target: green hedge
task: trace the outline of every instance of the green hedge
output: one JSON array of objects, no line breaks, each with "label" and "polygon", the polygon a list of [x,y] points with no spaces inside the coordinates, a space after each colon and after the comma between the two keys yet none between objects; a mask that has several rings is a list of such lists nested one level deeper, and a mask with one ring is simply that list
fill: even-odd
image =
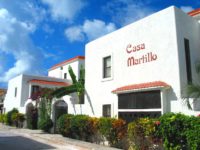
[{"label": "green hedge", "polygon": [[157,136],[161,137],[163,140],[165,149],[179,149],[196,150],[200,149],[200,117],[188,116],[185,115],[180,113],[174,114],[176,113],[169,113],[165,114],[159,118],[160,122],[160,124],[157,130],[156,131]]},{"label": "green hedge", "polygon": [[[109,145],[118,148],[139,150],[143,149],[147,150],[150,149],[154,149],[185,150],[200,150],[200,117],[190,116],[184,115],[180,113],[167,113],[159,118],[154,119],[146,118],[141,118],[134,121],[128,124],[128,129],[126,122],[120,119],[110,118],[94,118],[84,115],[71,115],[67,114],[63,115],[58,119],[57,126],[58,131],[63,135],[72,138],[79,139],[87,141],[96,142],[97,144],[97,139],[104,143],[105,138],[109,143]],[[100,137],[95,139],[91,140],[91,137]]]},{"label": "green hedge", "polygon": [[16,113],[19,113],[18,109],[14,108],[12,110],[7,112],[6,119],[6,124],[12,126],[10,125],[14,125],[14,123],[12,119],[12,115]]},{"label": "green hedge", "polygon": [[124,138],[126,134],[126,122],[120,119],[106,118],[100,118],[100,119],[87,116],[88,115],[77,115],[63,114],[58,120],[56,124],[57,124],[57,131],[63,135],[64,136],[76,139],[93,142],[100,143],[98,142],[103,142],[103,139],[106,138],[111,146],[118,147],[122,147],[122,143]]},{"label": "green hedge", "polygon": [[6,122],[7,114],[0,114],[0,122],[2,123],[6,123],[7,121]]}]

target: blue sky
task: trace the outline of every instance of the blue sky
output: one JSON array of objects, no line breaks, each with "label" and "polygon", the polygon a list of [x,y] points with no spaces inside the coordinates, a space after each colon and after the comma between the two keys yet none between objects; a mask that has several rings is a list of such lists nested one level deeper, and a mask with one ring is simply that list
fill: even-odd
[{"label": "blue sky", "polygon": [[85,51],[85,44],[90,41],[95,39],[103,35],[118,29],[130,23],[170,6],[173,5],[180,8],[184,11],[187,12],[200,7],[200,0],[120,0],[0,0],[0,78],[0,87],[7,87],[7,81],[12,78],[22,73],[41,75],[47,75],[47,70],[55,64],[78,55],[84,55]]}]

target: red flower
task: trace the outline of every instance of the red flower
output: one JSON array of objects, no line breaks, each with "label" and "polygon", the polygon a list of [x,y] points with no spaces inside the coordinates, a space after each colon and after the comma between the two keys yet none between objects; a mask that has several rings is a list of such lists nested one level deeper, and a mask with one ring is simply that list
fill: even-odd
[{"label": "red flower", "polygon": [[198,114],[197,117],[200,117],[200,114]]},{"label": "red flower", "polygon": [[159,126],[160,125],[160,121],[155,121],[155,123],[154,121],[155,125]]}]

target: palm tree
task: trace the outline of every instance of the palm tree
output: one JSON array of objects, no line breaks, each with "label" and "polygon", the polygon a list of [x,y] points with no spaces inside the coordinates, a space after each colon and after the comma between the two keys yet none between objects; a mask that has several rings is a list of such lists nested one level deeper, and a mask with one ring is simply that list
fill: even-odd
[{"label": "palm tree", "polygon": [[72,80],[72,85],[64,87],[59,88],[55,90],[52,94],[54,97],[59,98],[72,93],[77,93],[78,97],[78,103],[80,104],[84,103],[81,101],[83,101],[85,89],[84,85],[85,83],[85,70],[81,64],[80,73],[79,71],[80,75],[80,77],[77,81],[76,75],[75,75],[71,66],[69,66],[68,71]]},{"label": "palm tree", "polygon": [[[186,88],[186,93],[187,97],[185,98],[186,102],[187,105],[189,109],[192,109],[191,105],[189,101],[189,98],[193,98],[195,100],[193,101],[199,100],[200,96],[200,83],[198,82],[194,82],[196,83],[189,83]],[[196,64],[196,70],[199,80],[200,78],[200,62],[199,60]]]}]

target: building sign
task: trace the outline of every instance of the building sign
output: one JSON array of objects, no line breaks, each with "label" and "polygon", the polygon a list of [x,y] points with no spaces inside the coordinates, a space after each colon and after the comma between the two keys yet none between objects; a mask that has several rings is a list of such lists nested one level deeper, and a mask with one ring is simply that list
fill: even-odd
[{"label": "building sign", "polygon": [[152,52],[147,52],[147,53],[140,56],[141,57],[136,57],[133,55],[139,51],[146,51],[145,47],[145,43],[141,43],[143,44],[136,45],[128,44],[126,48],[126,52],[130,55],[129,56],[127,60],[127,64],[128,68],[130,66],[138,65],[141,64],[146,63],[157,60],[157,55]]}]

